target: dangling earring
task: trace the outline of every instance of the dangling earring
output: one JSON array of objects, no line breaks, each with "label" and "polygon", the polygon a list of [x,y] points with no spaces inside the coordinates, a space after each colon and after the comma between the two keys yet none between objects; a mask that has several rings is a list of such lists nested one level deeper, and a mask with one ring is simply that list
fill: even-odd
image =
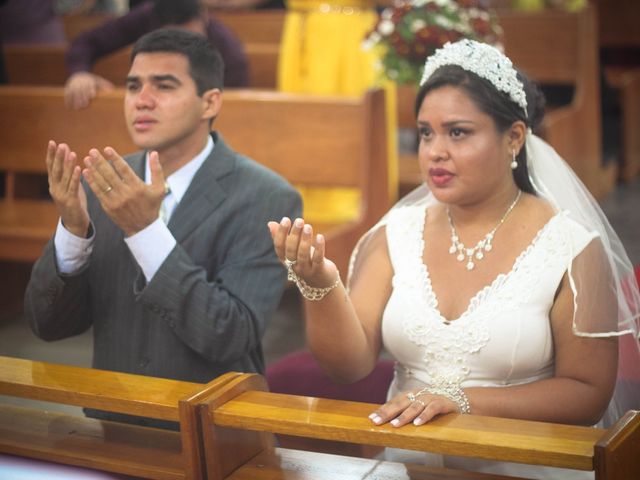
[{"label": "dangling earring", "polygon": [[511,169],[515,170],[518,167],[518,163],[516,159],[516,154],[515,150],[512,150],[512,161],[510,164]]}]

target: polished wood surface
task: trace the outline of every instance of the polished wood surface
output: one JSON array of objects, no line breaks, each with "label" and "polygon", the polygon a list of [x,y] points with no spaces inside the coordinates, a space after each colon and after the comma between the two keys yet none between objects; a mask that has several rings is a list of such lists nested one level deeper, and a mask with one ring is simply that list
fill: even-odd
[{"label": "polished wood surface", "polygon": [[[595,471],[596,480],[629,480],[640,475],[640,412],[631,411],[609,430],[593,428],[470,415],[447,414],[421,427],[374,426],[366,417],[377,405],[270,393],[261,375],[231,372],[205,385],[187,384],[174,388],[175,381],[0,357],[0,394],[52,401],[170,419],[180,418],[180,433],[67,415],[44,410],[0,405],[0,452],[154,479],[298,479],[365,479],[375,472],[381,478],[487,480],[507,480],[505,477],[414,465],[405,465],[373,459],[353,458],[275,448],[274,433],[505,461]],[[144,412],[139,411],[135,404],[146,405]]]},{"label": "polished wood surface", "polygon": [[128,374],[110,371],[54,364],[9,357],[0,357],[0,394],[99,409],[174,421],[179,421],[178,402],[185,397],[194,395],[202,388],[200,384]]},{"label": "polished wood surface", "polygon": [[640,413],[630,411],[596,443],[595,450],[595,461],[596,479],[621,480],[629,480],[635,478],[640,478]]},{"label": "polished wood surface", "polygon": [[[390,425],[376,426],[366,417],[378,406],[371,404],[286,395],[255,391],[248,391],[211,412],[211,420],[217,425],[232,428],[247,429],[344,441],[439,453],[544,465],[584,470],[592,470],[593,445],[605,432],[592,428],[466,415],[449,415],[439,418],[427,425],[418,427],[411,425],[398,429]],[[258,418],[255,414],[256,410],[263,413]]]},{"label": "polished wood surface", "polygon": [[59,463],[85,467],[128,475],[159,479],[182,479],[187,478],[182,461],[182,451],[180,433],[116,423],[67,415],[55,412],[2,405],[0,409],[0,452]]},{"label": "polished wood surface", "polygon": [[175,432],[93,419],[29,408],[0,405],[0,452],[72,465],[83,466],[147,478],[162,479],[184,478],[193,480],[204,478],[206,466],[201,445],[200,419],[196,411],[198,403],[240,374],[232,372],[215,379],[205,385],[117,372],[47,363],[0,356],[0,395],[85,407],[126,414],[179,422],[180,432]]},{"label": "polished wood surface", "polygon": [[[596,471],[596,480],[634,478],[640,475],[640,463],[637,457],[638,439],[640,435],[640,412],[632,411],[609,430],[586,427],[471,415],[449,414],[438,418],[426,425],[416,427],[412,425],[396,428],[389,425],[376,426],[367,418],[377,405],[361,403],[268,393],[256,375],[244,374],[234,378],[201,402],[198,408],[203,426],[210,425],[204,439],[207,458],[216,458],[222,454],[226,455],[226,461],[237,466],[237,478],[250,478],[239,475],[245,468],[251,471],[272,464],[275,453],[273,449],[260,446],[257,435],[280,433],[302,437],[325,439],[486,459],[591,471]],[[253,445],[258,459],[257,464],[233,454],[234,436],[227,437],[228,432],[255,433]],[[323,478],[312,469],[302,470],[310,477],[305,477],[294,468],[293,478]],[[449,470],[429,478],[466,478],[446,475],[453,471]],[[209,478],[215,480],[226,478],[224,474],[212,475],[209,469]],[[265,478],[282,478],[278,472]],[[275,472],[279,463],[275,460]]]}]

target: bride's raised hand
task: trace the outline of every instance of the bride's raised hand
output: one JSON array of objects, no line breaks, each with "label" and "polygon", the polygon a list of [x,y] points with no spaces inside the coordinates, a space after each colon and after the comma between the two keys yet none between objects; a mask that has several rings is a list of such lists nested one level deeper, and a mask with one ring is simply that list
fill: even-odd
[{"label": "bride's raised hand", "polygon": [[272,221],[267,223],[272,236],[277,257],[285,264],[289,263],[293,265],[294,272],[308,284],[314,287],[326,287],[334,283],[338,275],[336,265],[325,257],[325,241],[324,236],[320,234],[314,235],[312,226],[304,222],[303,218],[298,218],[293,222],[285,216],[279,223]]}]

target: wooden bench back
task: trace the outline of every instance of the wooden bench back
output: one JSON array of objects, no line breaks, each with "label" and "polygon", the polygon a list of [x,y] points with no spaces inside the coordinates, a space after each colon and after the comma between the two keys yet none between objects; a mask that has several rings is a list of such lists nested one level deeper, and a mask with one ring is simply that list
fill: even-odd
[{"label": "wooden bench back", "polygon": [[73,41],[77,36],[89,30],[91,30],[116,17],[115,14],[106,12],[100,13],[89,13],[67,14],[61,16],[66,39],[69,42]]},{"label": "wooden bench back", "polygon": [[102,421],[30,408],[0,405],[0,452],[67,464],[91,467],[123,474],[154,478],[199,479],[204,477],[204,467],[195,408],[196,404],[216,389],[238,375],[233,373],[221,377],[206,385],[92,369],[54,364],[0,356],[0,394],[10,396],[77,406],[180,422],[180,433]]},{"label": "wooden bench back", "polygon": [[[65,84],[68,74],[65,63],[66,46],[62,45],[8,45],[4,47],[5,66],[10,85],[43,85],[60,86]],[[92,71],[110,81],[116,85],[123,86],[129,69],[129,59],[131,50],[129,46],[102,58],[97,61]]]},{"label": "wooden bench back", "polygon": [[[268,393],[258,376],[246,374],[235,378],[214,392],[198,406],[203,424],[205,455],[208,466],[218,465],[217,476],[211,475],[214,470],[208,467],[209,479],[223,479],[232,471],[246,463],[245,457],[259,454],[268,442],[265,438],[267,432],[322,439],[327,439],[453,455],[581,470],[595,470],[597,480],[636,478],[640,473],[640,460],[635,450],[640,442],[640,412],[631,411],[608,431],[594,428],[471,415],[444,415],[424,426],[416,427],[411,425],[398,429],[388,425],[373,427],[367,416],[377,405],[370,404]],[[235,455],[231,446],[241,437],[245,446],[253,445],[253,451]],[[463,472],[447,476],[441,471],[442,477],[436,476],[428,478],[466,478]]]},{"label": "wooden bench back", "polygon": [[[216,11],[213,15],[234,32],[243,43],[249,66],[249,80],[251,88],[268,89],[276,89],[277,66],[280,46],[280,38],[284,21],[284,10],[241,10],[239,11]],[[67,45],[9,45],[4,47],[5,66],[10,83],[17,85],[64,85],[68,75],[64,59]],[[96,61],[92,71],[117,85],[122,86],[129,68],[129,59],[131,45]],[[71,42],[79,33],[96,26],[112,17],[112,15],[94,14],[90,15],[68,15],[63,17],[67,41]]]},{"label": "wooden bench back", "polygon": [[600,73],[599,69],[597,19],[595,8],[591,6],[577,12],[547,11],[526,14],[510,12],[501,13],[500,19],[505,35],[504,42],[507,55],[532,78],[542,84],[569,84],[574,86],[574,97],[567,107],[549,111],[545,121],[543,134],[546,139],[571,166],[595,197],[602,197],[613,188],[616,172],[603,166],[602,147],[600,93]]},{"label": "wooden bench back", "polygon": [[[324,97],[244,90],[229,90],[224,93],[223,108],[214,126],[234,148],[281,174],[295,185],[333,187],[338,186],[358,188],[362,193],[359,218],[348,224],[318,225],[330,238],[336,261],[342,266],[345,274],[348,257],[358,237],[385,213],[389,205],[387,183],[386,134],[383,90],[370,91],[361,98]],[[31,260],[36,258],[53,230],[58,215],[52,205],[38,205],[46,219],[29,220],[15,213],[20,195],[18,178],[27,174],[47,175],[44,161],[47,141],[67,142],[82,157],[93,147],[101,148],[110,145],[123,154],[136,150],[124,125],[123,105],[124,91],[120,89],[105,93],[95,100],[88,109],[76,111],[64,109],[62,87],[5,86],[0,89],[0,141],[3,145],[3,155],[0,161],[0,172],[4,172],[6,180],[4,206],[0,205],[0,258]],[[34,243],[27,253],[19,240],[31,231],[35,236]],[[15,241],[5,247],[2,242],[10,232]],[[13,202],[12,210],[8,213],[7,202]]]}]

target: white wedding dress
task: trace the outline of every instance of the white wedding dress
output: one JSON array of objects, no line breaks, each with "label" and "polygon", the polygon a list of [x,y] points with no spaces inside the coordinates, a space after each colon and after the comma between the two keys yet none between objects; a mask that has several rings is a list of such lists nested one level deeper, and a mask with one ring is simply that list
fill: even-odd
[{"label": "white wedding dress", "polygon": [[[384,348],[397,360],[394,379],[388,393],[389,398],[400,392],[448,381],[460,383],[463,388],[505,386],[526,383],[553,376],[554,369],[554,350],[549,315],[556,291],[568,265],[568,255],[578,255],[596,235],[586,230],[564,213],[558,213],[540,230],[526,249],[519,255],[510,272],[500,275],[472,298],[466,311],[457,319],[448,323],[438,310],[438,301],[433,292],[427,267],[422,260],[424,248],[423,233],[426,212],[424,207],[408,206],[390,212],[386,230],[389,252],[394,272],[392,283],[393,290],[383,315],[382,327]],[[508,475],[517,475],[539,479],[592,479],[594,473],[468,458],[448,457],[421,452],[387,449],[386,459]],[[464,280],[464,266],[462,266],[460,282]]]}]

